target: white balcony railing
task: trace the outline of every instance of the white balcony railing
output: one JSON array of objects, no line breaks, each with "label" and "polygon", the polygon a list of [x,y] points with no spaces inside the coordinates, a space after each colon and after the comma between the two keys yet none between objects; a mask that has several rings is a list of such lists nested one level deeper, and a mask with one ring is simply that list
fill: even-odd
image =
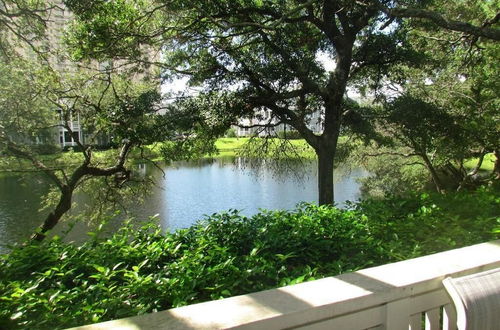
[{"label": "white balcony railing", "polygon": [[70,122],[71,127],[73,131],[77,131],[80,130],[80,122],[77,120],[78,121],[74,121]]},{"label": "white balcony railing", "polygon": [[355,272],[285,287],[188,306],[140,316],[111,321],[77,328],[82,330],[107,329],[225,329],[229,328],[248,329],[383,329],[393,330],[410,329],[455,329],[456,317],[455,312],[441,282],[447,276],[456,277],[500,267],[500,240],[476,245],[404,261],[366,269]]}]

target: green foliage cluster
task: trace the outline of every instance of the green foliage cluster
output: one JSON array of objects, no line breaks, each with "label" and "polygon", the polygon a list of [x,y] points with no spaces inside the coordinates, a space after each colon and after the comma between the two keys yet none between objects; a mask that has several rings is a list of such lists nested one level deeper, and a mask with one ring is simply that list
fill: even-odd
[{"label": "green foliage cluster", "polygon": [[370,234],[380,240],[386,248],[384,252],[395,260],[407,259],[486,241],[500,238],[500,219],[498,211],[500,204],[500,200],[497,186],[482,187],[475,192],[465,191],[443,195],[436,193],[424,193],[420,195],[414,193],[409,197],[401,197],[395,196],[382,199],[366,199],[354,205],[353,209],[366,215],[370,224]]},{"label": "green foliage cluster", "polygon": [[137,230],[130,223],[108,238],[102,238],[98,233],[92,234],[89,241],[80,246],[64,243],[58,238],[38,244],[15,248],[11,253],[0,258],[0,328],[61,328],[129,316],[301,282],[394,261],[400,260],[498,238],[500,231],[500,220],[497,213],[500,201],[492,187],[473,192],[444,195],[421,195],[366,200],[343,210],[331,206],[299,205],[294,211],[264,211],[251,217],[245,217],[234,211],[212,215],[190,228],[163,235],[153,222]]},{"label": "green foliage cluster", "polygon": [[237,138],[236,129],[232,128],[230,128],[224,133],[224,137],[229,138]]},{"label": "green foliage cluster", "polygon": [[[47,10],[54,5],[47,1],[25,0],[3,0],[0,12],[0,58],[8,60],[18,55],[21,46],[29,47],[34,50],[36,43],[42,40],[47,26]],[[34,51],[32,55],[41,55],[46,48],[42,45],[38,44],[40,53],[36,54]]]},{"label": "green foliage cluster", "polygon": [[[80,60],[86,57],[93,57],[97,59],[106,59],[118,56],[140,56],[141,52],[138,46],[142,43],[148,43],[149,34],[154,32],[154,24],[152,20],[149,24],[143,24],[144,19],[141,15],[140,10],[145,10],[149,1],[131,1],[127,0],[111,1],[87,1],[65,0],[64,4],[73,11],[72,12],[83,20],[88,20],[92,17],[92,24],[82,24],[78,21],[73,22],[72,29],[73,33],[66,36],[67,42],[72,45],[71,49],[74,60]],[[110,44],[109,42],[118,30],[121,33],[126,33],[129,28],[137,29],[138,33],[135,37],[129,33],[127,37],[121,37],[117,44]],[[94,36],[88,42],[84,42],[81,38],[90,34]],[[154,20],[156,16],[151,12],[148,18]],[[112,53],[112,56],[107,56],[106,52]]]},{"label": "green foliage cluster", "polygon": [[43,143],[45,144],[39,144],[32,146],[33,151],[38,154],[41,155],[52,155],[57,154],[61,152],[61,150],[60,146],[53,144],[47,143]]}]

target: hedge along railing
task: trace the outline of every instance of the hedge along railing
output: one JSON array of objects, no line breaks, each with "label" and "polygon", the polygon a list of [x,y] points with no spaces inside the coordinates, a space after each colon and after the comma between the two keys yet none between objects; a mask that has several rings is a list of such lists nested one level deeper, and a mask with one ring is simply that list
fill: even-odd
[{"label": "hedge along railing", "polygon": [[250,329],[386,329],[391,330],[412,329],[456,329],[455,324],[456,316],[450,300],[441,282],[447,276],[456,277],[500,267],[500,240],[494,241],[358,271],[337,276],[280,288],[177,308],[165,311],[75,328],[84,330],[105,329],[223,329],[227,328]]}]

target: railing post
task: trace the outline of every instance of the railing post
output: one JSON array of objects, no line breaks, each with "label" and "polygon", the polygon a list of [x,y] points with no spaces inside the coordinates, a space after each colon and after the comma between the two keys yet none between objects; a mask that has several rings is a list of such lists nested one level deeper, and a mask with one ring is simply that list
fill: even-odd
[{"label": "railing post", "polygon": [[439,330],[440,326],[440,310],[439,308],[435,308],[431,310],[430,310],[425,313],[425,330]]},{"label": "railing post", "polygon": [[443,330],[456,330],[457,328],[457,317],[455,309],[453,305],[451,304],[446,304],[443,309]]},{"label": "railing post", "polygon": [[385,330],[401,330],[409,328],[409,299],[403,299],[392,302],[387,303],[386,308],[386,313]]}]

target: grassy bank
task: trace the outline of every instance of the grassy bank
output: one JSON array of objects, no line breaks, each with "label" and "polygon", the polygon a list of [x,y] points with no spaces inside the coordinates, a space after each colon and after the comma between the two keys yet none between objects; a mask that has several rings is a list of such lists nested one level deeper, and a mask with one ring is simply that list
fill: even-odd
[{"label": "grassy bank", "polygon": [[[481,170],[490,172],[493,171],[495,161],[495,157],[493,153],[488,153],[485,157],[481,166]],[[471,169],[475,168],[476,167],[478,163],[478,159],[471,159],[464,164],[466,168]]]},{"label": "grassy bank", "polygon": [[108,320],[297,283],[367,267],[405,259],[498,238],[500,231],[498,191],[489,188],[470,193],[439,195],[414,195],[403,198],[371,199],[352,205],[349,210],[303,205],[292,211],[264,211],[251,217],[245,217],[235,212],[212,215],[191,228],[164,235],[152,224],[139,231],[131,226],[125,226],[110,238],[102,238],[93,234],[88,242],[78,247],[65,243],[58,239],[16,249],[9,255],[0,257],[0,328],[14,329],[21,328],[55,329]]},{"label": "grassy bank", "polygon": [[[215,144],[218,153],[214,155],[206,156],[211,158],[224,157],[234,157],[240,155],[246,145],[251,139],[242,137],[243,138],[219,138]],[[41,155],[40,159],[52,165],[57,166],[68,164],[77,164],[83,160],[83,156],[78,152],[68,151],[50,155]],[[151,160],[158,161],[162,160],[161,152],[162,142],[142,147],[142,151],[135,148],[131,155],[131,161],[135,161],[141,158],[141,152]],[[295,147],[298,154],[302,157],[315,160],[316,156],[312,148],[302,139],[295,140],[289,140],[291,146]],[[105,150],[95,151],[93,155],[94,160],[101,162],[105,162],[115,156],[118,151],[113,149]],[[495,158],[493,154],[487,154],[481,167],[482,170],[489,171],[493,169]],[[0,160],[0,166],[9,166],[14,163],[28,165],[28,162],[15,160],[7,157],[2,157]],[[474,168],[477,163],[478,159],[471,159],[464,164],[468,168]],[[340,136],[339,144],[346,142],[347,138]],[[283,140],[273,139],[274,145],[278,144]],[[254,140],[259,142],[259,137]]]},{"label": "grassy bank", "polygon": [[[203,156],[207,158],[220,158],[241,156],[240,155],[244,152],[246,144],[252,141],[252,139],[245,137],[239,138],[220,138],[214,143],[217,150],[216,154]],[[310,146],[302,139],[297,140],[289,140],[290,144],[301,157],[312,159],[316,157],[314,152]],[[154,143],[156,144],[146,146],[142,149],[145,149],[147,157],[153,160],[162,160],[161,153],[162,143]],[[278,139],[271,139],[271,149],[280,144],[282,140]],[[132,154],[132,158],[139,158],[140,154],[137,150]],[[254,137],[253,142],[258,143],[263,140]]]},{"label": "grassy bank", "polygon": [[218,156],[224,157],[229,156],[236,156],[238,152],[242,149],[243,145],[248,142],[249,138],[219,138],[216,142],[216,147],[218,151]]},{"label": "grassy bank", "polygon": [[[245,149],[245,144],[252,142],[258,144],[264,140],[255,137],[253,141],[249,138],[219,138],[215,144],[218,151],[218,153],[215,157],[237,156],[243,154]],[[303,139],[287,140],[288,144],[289,143],[287,147],[291,147],[290,151],[298,156],[309,159],[317,158],[312,148]],[[270,140],[269,147],[271,151],[279,148],[283,145],[283,140],[275,138]],[[272,157],[273,153],[266,155],[261,155],[261,157]]]}]

